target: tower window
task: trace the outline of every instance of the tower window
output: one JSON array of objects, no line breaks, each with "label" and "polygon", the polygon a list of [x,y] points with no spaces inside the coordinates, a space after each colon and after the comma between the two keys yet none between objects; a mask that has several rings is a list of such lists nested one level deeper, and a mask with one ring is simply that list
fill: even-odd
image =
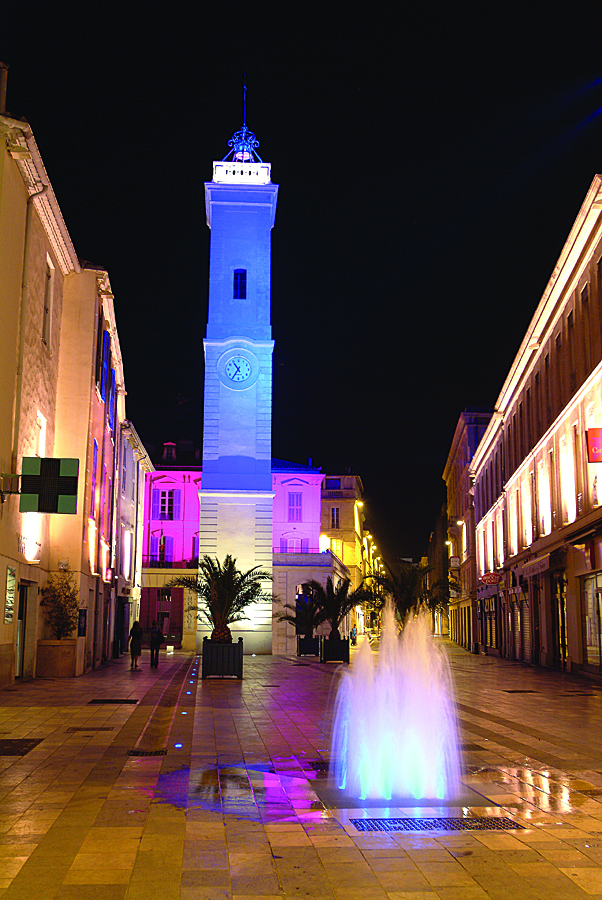
[{"label": "tower window", "polygon": [[247,269],[235,269],[233,275],[233,299],[246,299],[247,295]]}]

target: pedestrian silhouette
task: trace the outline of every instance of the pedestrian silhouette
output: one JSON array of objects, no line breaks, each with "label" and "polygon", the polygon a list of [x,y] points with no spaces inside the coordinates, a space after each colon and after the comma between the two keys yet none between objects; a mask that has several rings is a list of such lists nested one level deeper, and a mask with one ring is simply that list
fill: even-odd
[{"label": "pedestrian silhouette", "polygon": [[140,625],[138,621],[135,621],[130,631],[128,641],[131,657],[130,669],[138,669],[138,660],[141,654],[143,633]]},{"label": "pedestrian silhouette", "polygon": [[159,653],[160,646],[164,640],[164,636],[156,620],[153,620],[150,635],[150,667],[158,667]]}]

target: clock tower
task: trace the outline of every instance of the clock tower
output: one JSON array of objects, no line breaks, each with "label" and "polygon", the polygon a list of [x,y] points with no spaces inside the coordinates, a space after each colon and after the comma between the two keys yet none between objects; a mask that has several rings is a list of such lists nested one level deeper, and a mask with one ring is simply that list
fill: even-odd
[{"label": "clock tower", "polygon": [[[208,325],[204,343],[205,375],[203,439],[203,463],[200,496],[199,553],[221,560],[229,553],[236,558],[238,568],[244,571],[254,566],[272,572],[272,473],[271,468],[272,342],[270,314],[271,230],[274,226],[278,186],[271,183],[271,164],[262,162],[255,150],[260,144],[244,124],[228,143],[231,149],[223,161],[213,163],[213,180],[205,184],[207,225],[211,229]],[[245,612],[249,620],[233,625],[233,639],[243,636],[245,653],[271,653],[272,612],[270,603],[253,605]]]}]

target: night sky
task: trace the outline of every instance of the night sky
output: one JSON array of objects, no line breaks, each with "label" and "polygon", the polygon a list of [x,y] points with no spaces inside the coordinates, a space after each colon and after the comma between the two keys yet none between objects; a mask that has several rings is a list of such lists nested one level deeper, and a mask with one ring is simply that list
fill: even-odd
[{"label": "night sky", "polygon": [[202,436],[203,352],[207,307],[209,231],[205,223],[203,182],[212,179],[212,161],[226,155],[228,138],[242,125],[242,80],[247,71],[247,123],[260,140],[259,155],[272,164],[272,180],[281,186],[272,244],[272,316],[274,352],[273,455],[340,473],[349,468],[363,478],[367,519],[388,560],[423,554],[445,494],[441,477],[459,413],[466,407],[491,408],[593,177],[602,165],[602,54],[594,4],[567,6],[555,21],[547,4],[465,4],[355,7],[343,4],[221,3],[217,13],[208,4],[150,3],[142,4],[42,4],[2,10],[0,59],[10,64],[7,111],[30,122],[78,255],[109,270],[125,369],[127,413],[146,444]]}]

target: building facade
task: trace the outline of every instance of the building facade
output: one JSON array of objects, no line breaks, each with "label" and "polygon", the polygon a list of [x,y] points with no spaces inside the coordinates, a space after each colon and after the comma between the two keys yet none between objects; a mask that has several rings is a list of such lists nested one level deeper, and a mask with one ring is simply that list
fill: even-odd
[{"label": "building facade", "polygon": [[329,542],[328,548],[349,570],[353,589],[357,589],[364,578],[372,574],[377,547],[364,535],[363,486],[359,476],[347,472],[343,475],[327,475],[323,478],[321,496],[322,505],[321,520],[321,533]]},{"label": "building facade", "polygon": [[467,409],[460,414],[443,475],[447,491],[446,519],[449,554],[449,572],[456,586],[450,590],[449,625],[451,639],[468,650],[477,652],[481,636],[478,629],[477,604],[477,587],[474,502],[470,470],[470,465],[482,437],[490,421],[492,412]]},{"label": "building facade", "polygon": [[470,465],[474,484],[480,641],[481,649],[525,662],[569,670],[602,674],[600,608],[602,593],[602,512],[599,493],[600,448],[599,439],[602,423],[602,177],[596,176],[589,190],[500,393],[493,416]]},{"label": "building facade", "polygon": [[[72,642],[74,675],[98,665],[116,651],[115,634],[118,612],[115,588],[116,532],[119,521],[116,481],[121,437],[120,424],[125,421],[123,369],[110,283],[105,270],[79,262],[29,124],[0,114],[0,316],[2,323],[3,360],[0,369],[0,564],[2,599],[0,622],[0,685],[10,684],[14,678],[47,674],[48,641],[52,637],[40,606],[41,592],[50,574],[68,567],[74,572],[79,602],[79,626]],[[41,471],[44,460],[68,459],[71,476],[77,474],[76,492],[66,506],[48,504],[42,493],[20,496],[24,473]]]},{"label": "building facade", "polygon": [[[180,587],[169,587],[170,580],[181,575],[196,575],[199,555],[199,515],[203,497],[200,452],[186,441],[165,443],[155,458],[155,469],[147,475],[144,518],[144,548],[140,621],[144,631],[149,631],[154,618],[158,621],[169,642],[184,649],[195,649],[210,630],[197,619],[196,595]],[[329,541],[320,533],[322,472],[313,466],[272,459],[271,470],[273,501],[272,537],[273,611],[269,626],[270,652],[283,654],[296,652],[296,636],[294,626],[277,620],[286,603],[294,605],[303,585],[313,579],[325,584],[328,577],[350,580],[350,572],[330,549]],[[250,607],[243,625],[249,633],[259,627],[264,635],[263,611],[256,619],[254,607]]]}]

